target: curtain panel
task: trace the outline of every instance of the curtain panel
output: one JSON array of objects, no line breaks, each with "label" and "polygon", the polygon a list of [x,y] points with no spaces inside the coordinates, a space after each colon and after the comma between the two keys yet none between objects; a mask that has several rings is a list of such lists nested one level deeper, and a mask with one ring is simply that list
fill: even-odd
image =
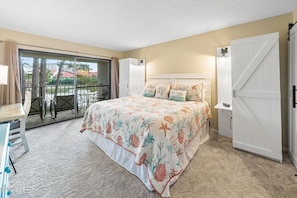
[{"label": "curtain panel", "polygon": [[8,85],[2,86],[0,86],[0,105],[10,104],[19,103],[21,102],[20,81],[19,69],[18,62],[18,51],[16,43],[12,41],[5,41],[4,44],[4,64],[9,66],[8,67]]},{"label": "curtain panel", "polygon": [[114,58],[111,59],[111,99],[118,98],[119,96],[119,60],[120,59],[112,57]]}]

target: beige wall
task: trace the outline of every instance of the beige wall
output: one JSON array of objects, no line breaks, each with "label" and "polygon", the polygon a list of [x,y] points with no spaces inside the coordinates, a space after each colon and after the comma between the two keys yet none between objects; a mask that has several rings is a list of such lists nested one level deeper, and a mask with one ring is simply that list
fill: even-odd
[{"label": "beige wall", "polygon": [[216,48],[230,45],[231,40],[270,33],[279,32],[280,38],[280,61],[281,79],[282,109],[283,147],[287,147],[287,94],[288,50],[287,34],[288,30],[288,23],[291,23],[293,19],[292,13],[283,15],[253,22],[239,25],[228,28],[210,32],[160,44],[131,51],[125,53],[125,57],[141,58],[145,58],[147,65],[147,74],[172,73],[207,72],[211,73],[212,77],[212,112],[213,116],[212,123],[212,128],[217,129],[218,117],[217,111],[213,107],[217,102],[216,62]]},{"label": "beige wall", "polygon": [[[55,39],[19,32],[9,30],[0,28],[0,41],[12,40],[18,43],[18,47],[25,49],[29,49],[43,51],[60,53],[74,55],[102,58],[108,58],[115,57],[122,58],[125,54],[122,52],[116,51],[95,47],[76,43]],[[3,63],[3,41],[0,45],[0,63]]]},{"label": "beige wall", "polygon": [[293,23],[297,22],[297,7],[293,12],[293,22],[292,20]]}]

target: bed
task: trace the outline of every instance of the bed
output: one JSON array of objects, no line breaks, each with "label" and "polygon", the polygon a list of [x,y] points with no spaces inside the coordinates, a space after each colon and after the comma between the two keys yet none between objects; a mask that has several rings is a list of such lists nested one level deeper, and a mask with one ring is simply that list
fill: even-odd
[{"label": "bed", "polygon": [[154,190],[163,197],[170,197],[169,188],[180,176],[198,149],[199,145],[203,144],[209,137],[209,131],[211,115],[210,108],[211,95],[210,86],[210,75],[206,74],[160,74],[148,76],[145,89],[142,94],[98,102],[91,105],[87,110],[83,119],[80,131],[88,133],[89,138],[105,152],[109,157],[135,175],[142,181],[149,190]]}]

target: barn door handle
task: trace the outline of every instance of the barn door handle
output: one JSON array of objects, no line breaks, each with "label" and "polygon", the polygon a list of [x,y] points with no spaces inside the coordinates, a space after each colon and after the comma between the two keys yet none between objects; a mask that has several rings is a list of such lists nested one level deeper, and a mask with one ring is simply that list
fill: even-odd
[{"label": "barn door handle", "polygon": [[292,88],[293,94],[292,93],[293,100],[292,98],[293,104],[293,108],[296,108],[296,101],[295,103],[296,99],[296,87],[297,86],[293,85],[293,90]]}]

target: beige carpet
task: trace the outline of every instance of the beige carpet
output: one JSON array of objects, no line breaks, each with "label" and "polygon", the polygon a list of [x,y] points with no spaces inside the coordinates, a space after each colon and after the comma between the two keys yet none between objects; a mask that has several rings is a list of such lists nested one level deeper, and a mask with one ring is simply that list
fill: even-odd
[{"label": "beige carpet", "polygon": [[[146,189],[140,180],[112,161],[94,144],[88,139],[87,135],[79,132],[81,119],[77,119],[30,130],[26,132],[31,151],[23,154],[23,147],[13,147],[10,153],[17,170],[17,175],[12,171],[10,177],[10,183],[13,197],[47,197],[52,198],[71,197],[75,198],[86,197],[90,198],[97,197],[159,197],[158,195]],[[232,143],[230,139],[222,137],[215,133],[211,133],[211,139],[201,146],[192,161],[179,179],[171,188],[171,198],[183,197],[187,198],[194,197],[224,198],[237,197],[297,197],[297,171],[284,153],[284,160],[282,164],[232,148]]]}]

